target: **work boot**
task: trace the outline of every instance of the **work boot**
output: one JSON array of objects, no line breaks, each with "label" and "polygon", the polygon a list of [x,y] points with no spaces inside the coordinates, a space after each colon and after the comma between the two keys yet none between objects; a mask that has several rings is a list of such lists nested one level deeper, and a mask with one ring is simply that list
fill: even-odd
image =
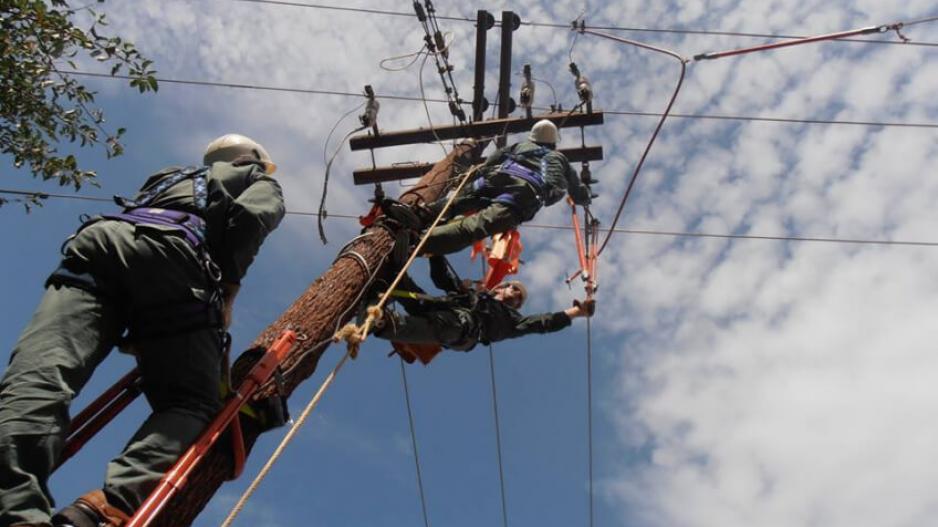
[{"label": "work boot", "polygon": [[64,508],[53,516],[54,527],[98,527],[100,523],[100,517],[92,510],[76,502]]},{"label": "work boot", "polygon": [[73,503],[60,511],[52,517],[53,527],[122,527],[130,520],[130,516],[119,509],[109,504],[102,490],[95,490],[80,497]]}]

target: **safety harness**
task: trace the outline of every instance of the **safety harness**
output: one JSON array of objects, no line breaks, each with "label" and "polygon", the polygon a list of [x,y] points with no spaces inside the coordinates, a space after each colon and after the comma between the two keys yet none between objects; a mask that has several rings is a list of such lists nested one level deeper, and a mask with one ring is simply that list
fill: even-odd
[{"label": "safety harness", "polygon": [[[102,214],[86,219],[76,232],[66,242],[91,225],[106,219],[121,221],[135,225],[151,225],[170,228],[180,234],[195,251],[210,287],[210,294],[207,300],[194,299],[189,302],[144,307],[133,311],[128,322],[129,330],[125,342],[137,340],[158,338],[206,328],[218,328],[221,341],[223,345],[228,341],[222,324],[223,294],[221,283],[221,270],[211,257],[206,241],[207,225],[202,216],[208,206],[207,177],[209,166],[198,167],[174,168],[155,175],[168,176],[151,188],[142,192],[135,200],[115,196],[114,201],[125,209],[120,213]],[[148,206],[169,188],[184,180],[192,180],[194,202],[197,213]],[[47,285],[68,285],[101,294],[106,292],[91,273],[75,271],[64,263],[48,278]]]},{"label": "safety harness", "polygon": [[[538,201],[538,206],[532,211],[526,211],[527,220],[534,216],[538,210],[548,202],[547,185],[544,175],[546,171],[546,155],[551,151],[542,145],[538,148],[524,153],[506,152],[506,158],[493,173],[501,173],[522,181],[531,189]],[[513,192],[504,192],[494,197],[492,201],[506,204],[517,210],[521,211],[524,207]],[[485,176],[476,180],[473,184],[473,191],[484,193],[486,188],[491,188],[491,183]],[[539,168],[535,169],[525,165],[524,161],[531,162],[534,158],[538,160]]]},{"label": "safety harness", "polygon": [[[223,294],[221,283],[221,270],[211,257],[207,243],[207,224],[201,215],[205,213],[208,203],[207,177],[209,166],[183,168],[161,181],[150,189],[143,192],[134,200],[115,195],[114,201],[125,209],[122,213],[102,215],[103,218],[122,221],[135,225],[151,225],[168,227],[180,233],[197,254],[211,290],[208,302],[192,302],[184,305],[158,306],[141,313],[131,321],[131,338],[150,338],[210,327],[217,327],[223,347],[228,339],[222,326]],[[194,204],[198,214],[178,210],[147,207],[158,197],[171,187],[185,180],[192,180]]]},{"label": "safety harness", "polygon": [[[190,474],[225,433],[230,438],[233,461],[232,480],[242,472],[247,452],[242,433],[240,415],[246,415],[254,419],[260,431],[281,426],[289,419],[285,396],[284,380],[280,365],[298,339],[295,332],[287,330],[268,348],[256,348],[244,353],[256,356],[255,365],[236,388],[231,385],[228,357],[231,341],[222,321],[223,297],[220,269],[211,258],[207,244],[207,225],[202,216],[208,205],[207,176],[210,167],[171,168],[154,176],[168,176],[148,190],[142,191],[136,200],[115,196],[114,201],[125,209],[121,213],[99,215],[86,220],[71,239],[88,226],[105,219],[122,221],[135,225],[153,225],[170,228],[182,236],[196,253],[212,290],[209,300],[138,309],[130,315],[128,340],[152,338],[208,328],[217,328],[224,362],[221,394],[225,402],[221,410],[198,438],[164,476],[157,487],[132,517],[109,505],[100,490],[87,494],[58,513],[57,519],[72,525],[103,525],[143,527],[149,524],[186,482]],[[135,368],[75,417],[67,434],[60,464],[73,455],[141,393],[141,373]],[[192,180],[194,202],[199,214],[147,206],[169,188],[185,180]],[[90,273],[73,272],[63,265],[52,274],[47,284],[65,284],[103,294]],[[255,398],[261,387],[270,380],[277,386],[276,394],[259,399]]]},{"label": "safety harness", "polygon": [[[224,293],[221,284],[222,273],[218,265],[212,260],[207,242],[207,224],[201,215],[178,210],[148,207],[154,200],[171,187],[185,180],[192,180],[195,208],[203,215],[208,208],[207,176],[210,166],[184,168],[162,174],[169,175],[152,188],[143,192],[135,200],[114,196],[114,201],[125,209],[122,213],[101,215],[102,218],[124,221],[136,225],[142,224],[169,227],[179,232],[197,253],[205,275],[211,285],[211,293],[207,302],[199,301],[143,309],[131,314],[129,339],[154,338],[207,328],[217,328],[224,360],[224,376],[221,383],[221,395],[226,399],[234,393],[230,378],[229,356],[231,337],[224,327],[222,318]],[[272,375],[277,388],[276,395],[256,401],[242,408],[240,412],[256,420],[264,430],[281,426],[289,419],[284,390],[282,372],[278,367]],[[264,349],[259,348],[246,352],[263,355]]]}]

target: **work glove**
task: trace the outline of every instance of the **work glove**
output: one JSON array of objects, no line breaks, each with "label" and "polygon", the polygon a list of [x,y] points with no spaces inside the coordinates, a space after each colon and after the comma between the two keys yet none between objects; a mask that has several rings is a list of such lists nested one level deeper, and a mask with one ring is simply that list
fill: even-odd
[{"label": "work glove", "polygon": [[590,317],[594,315],[595,311],[595,300],[591,298],[582,301],[578,300],[574,300],[573,303],[574,307],[578,309],[578,316],[585,316]]}]

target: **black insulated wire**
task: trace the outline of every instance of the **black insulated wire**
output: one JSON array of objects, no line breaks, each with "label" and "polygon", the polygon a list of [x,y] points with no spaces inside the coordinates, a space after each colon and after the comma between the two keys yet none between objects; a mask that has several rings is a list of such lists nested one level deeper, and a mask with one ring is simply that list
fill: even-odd
[{"label": "black insulated wire", "polygon": [[400,360],[400,368],[407,412],[414,456],[416,470],[416,474],[424,524],[425,527],[430,527],[427,510],[425,493],[420,466],[416,436],[414,421],[406,372],[404,366],[404,362],[402,358]]},{"label": "black insulated wire", "polygon": [[[595,25],[588,28],[594,30],[694,35],[711,36],[728,36],[746,38],[780,38],[791,39],[804,38],[800,35],[710,30],[701,30],[674,28],[655,28],[609,25]],[[388,16],[408,17],[413,15],[407,12],[383,10],[367,8],[357,8],[320,4],[315,4],[278,0],[230,0],[237,2],[245,2],[263,4],[361,13]],[[841,38],[834,41],[852,43],[938,47],[938,43],[913,41],[908,43],[891,40],[878,40]],[[536,21],[528,21],[521,24],[534,27],[569,29],[570,23],[563,23]],[[477,19],[464,17],[436,15],[436,19],[460,22],[475,23]],[[938,21],[938,16],[930,16],[901,23],[906,27],[917,24]]]},{"label": "black insulated wire", "polygon": [[[913,123],[878,121],[861,121],[829,120],[802,118],[761,117],[757,116],[735,115],[683,114],[673,113],[669,117],[688,119],[733,120],[756,122],[789,123],[794,124],[870,126],[933,129],[938,129],[938,123]],[[347,97],[361,97],[361,93],[328,90],[296,88],[185,79],[157,78],[159,83],[265,91],[319,95],[331,95]],[[391,100],[448,104],[448,100],[388,94],[376,94],[379,98]],[[105,73],[70,71],[69,75],[121,80],[131,80],[132,77],[124,75],[110,75]],[[604,110],[604,114],[613,115],[653,117],[661,117],[661,113],[623,110]],[[532,108],[539,111],[555,111],[555,109],[537,106]],[[535,78],[535,82],[547,84],[553,92],[554,88],[545,81]],[[496,109],[493,106],[493,116]]]},{"label": "black insulated wire", "polygon": [[665,110],[662,114],[654,131],[639,161],[634,170],[622,199],[618,207],[607,234],[597,252],[597,258],[604,251],[615,230],[616,226],[630,194],[633,189],[646,159],[654,143],[676,100],[684,81],[688,59],[670,50],[645,43],[598,32],[584,28],[584,24],[578,27],[574,23],[574,30],[652,51],[670,56],[678,61],[681,67],[680,75],[672,95]]},{"label": "black insulated wire", "polygon": [[[615,232],[626,235],[701,238],[728,240],[773,241],[807,243],[824,243],[854,245],[863,245],[909,247],[938,248],[938,241],[892,240],[875,240],[871,239],[822,237],[731,234],[643,229],[636,229],[614,228]],[[7,189],[0,189],[0,194],[30,197],[41,199],[50,198],[113,203],[113,199],[100,197],[51,193],[42,191],[30,191]],[[525,223],[524,228],[558,230],[570,230],[571,226],[529,223]],[[329,213],[329,217],[358,221],[359,215],[339,213]],[[287,211],[286,214],[292,216],[319,216],[317,212],[301,211]],[[601,232],[609,229],[597,229]],[[419,186],[414,189],[424,188]]]}]

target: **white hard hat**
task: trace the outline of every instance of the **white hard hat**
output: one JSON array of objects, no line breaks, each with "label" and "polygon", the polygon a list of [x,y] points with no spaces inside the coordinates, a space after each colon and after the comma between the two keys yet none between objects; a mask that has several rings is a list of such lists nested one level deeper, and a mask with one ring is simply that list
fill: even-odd
[{"label": "white hard hat", "polygon": [[265,166],[267,174],[273,174],[278,167],[272,160],[265,148],[255,141],[243,135],[237,134],[226,134],[210,142],[205,151],[202,163],[207,166],[219,161],[231,162],[242,156],[248,156],[253,157],[262,162]]},{"label": "white hard hat", "polygon": [[559,141],[559,133],[555,124],[549,120],[544,119],[537,122],[532,128],[529,134],[529,140],[536,143],[540,143],[557,144]]}]

